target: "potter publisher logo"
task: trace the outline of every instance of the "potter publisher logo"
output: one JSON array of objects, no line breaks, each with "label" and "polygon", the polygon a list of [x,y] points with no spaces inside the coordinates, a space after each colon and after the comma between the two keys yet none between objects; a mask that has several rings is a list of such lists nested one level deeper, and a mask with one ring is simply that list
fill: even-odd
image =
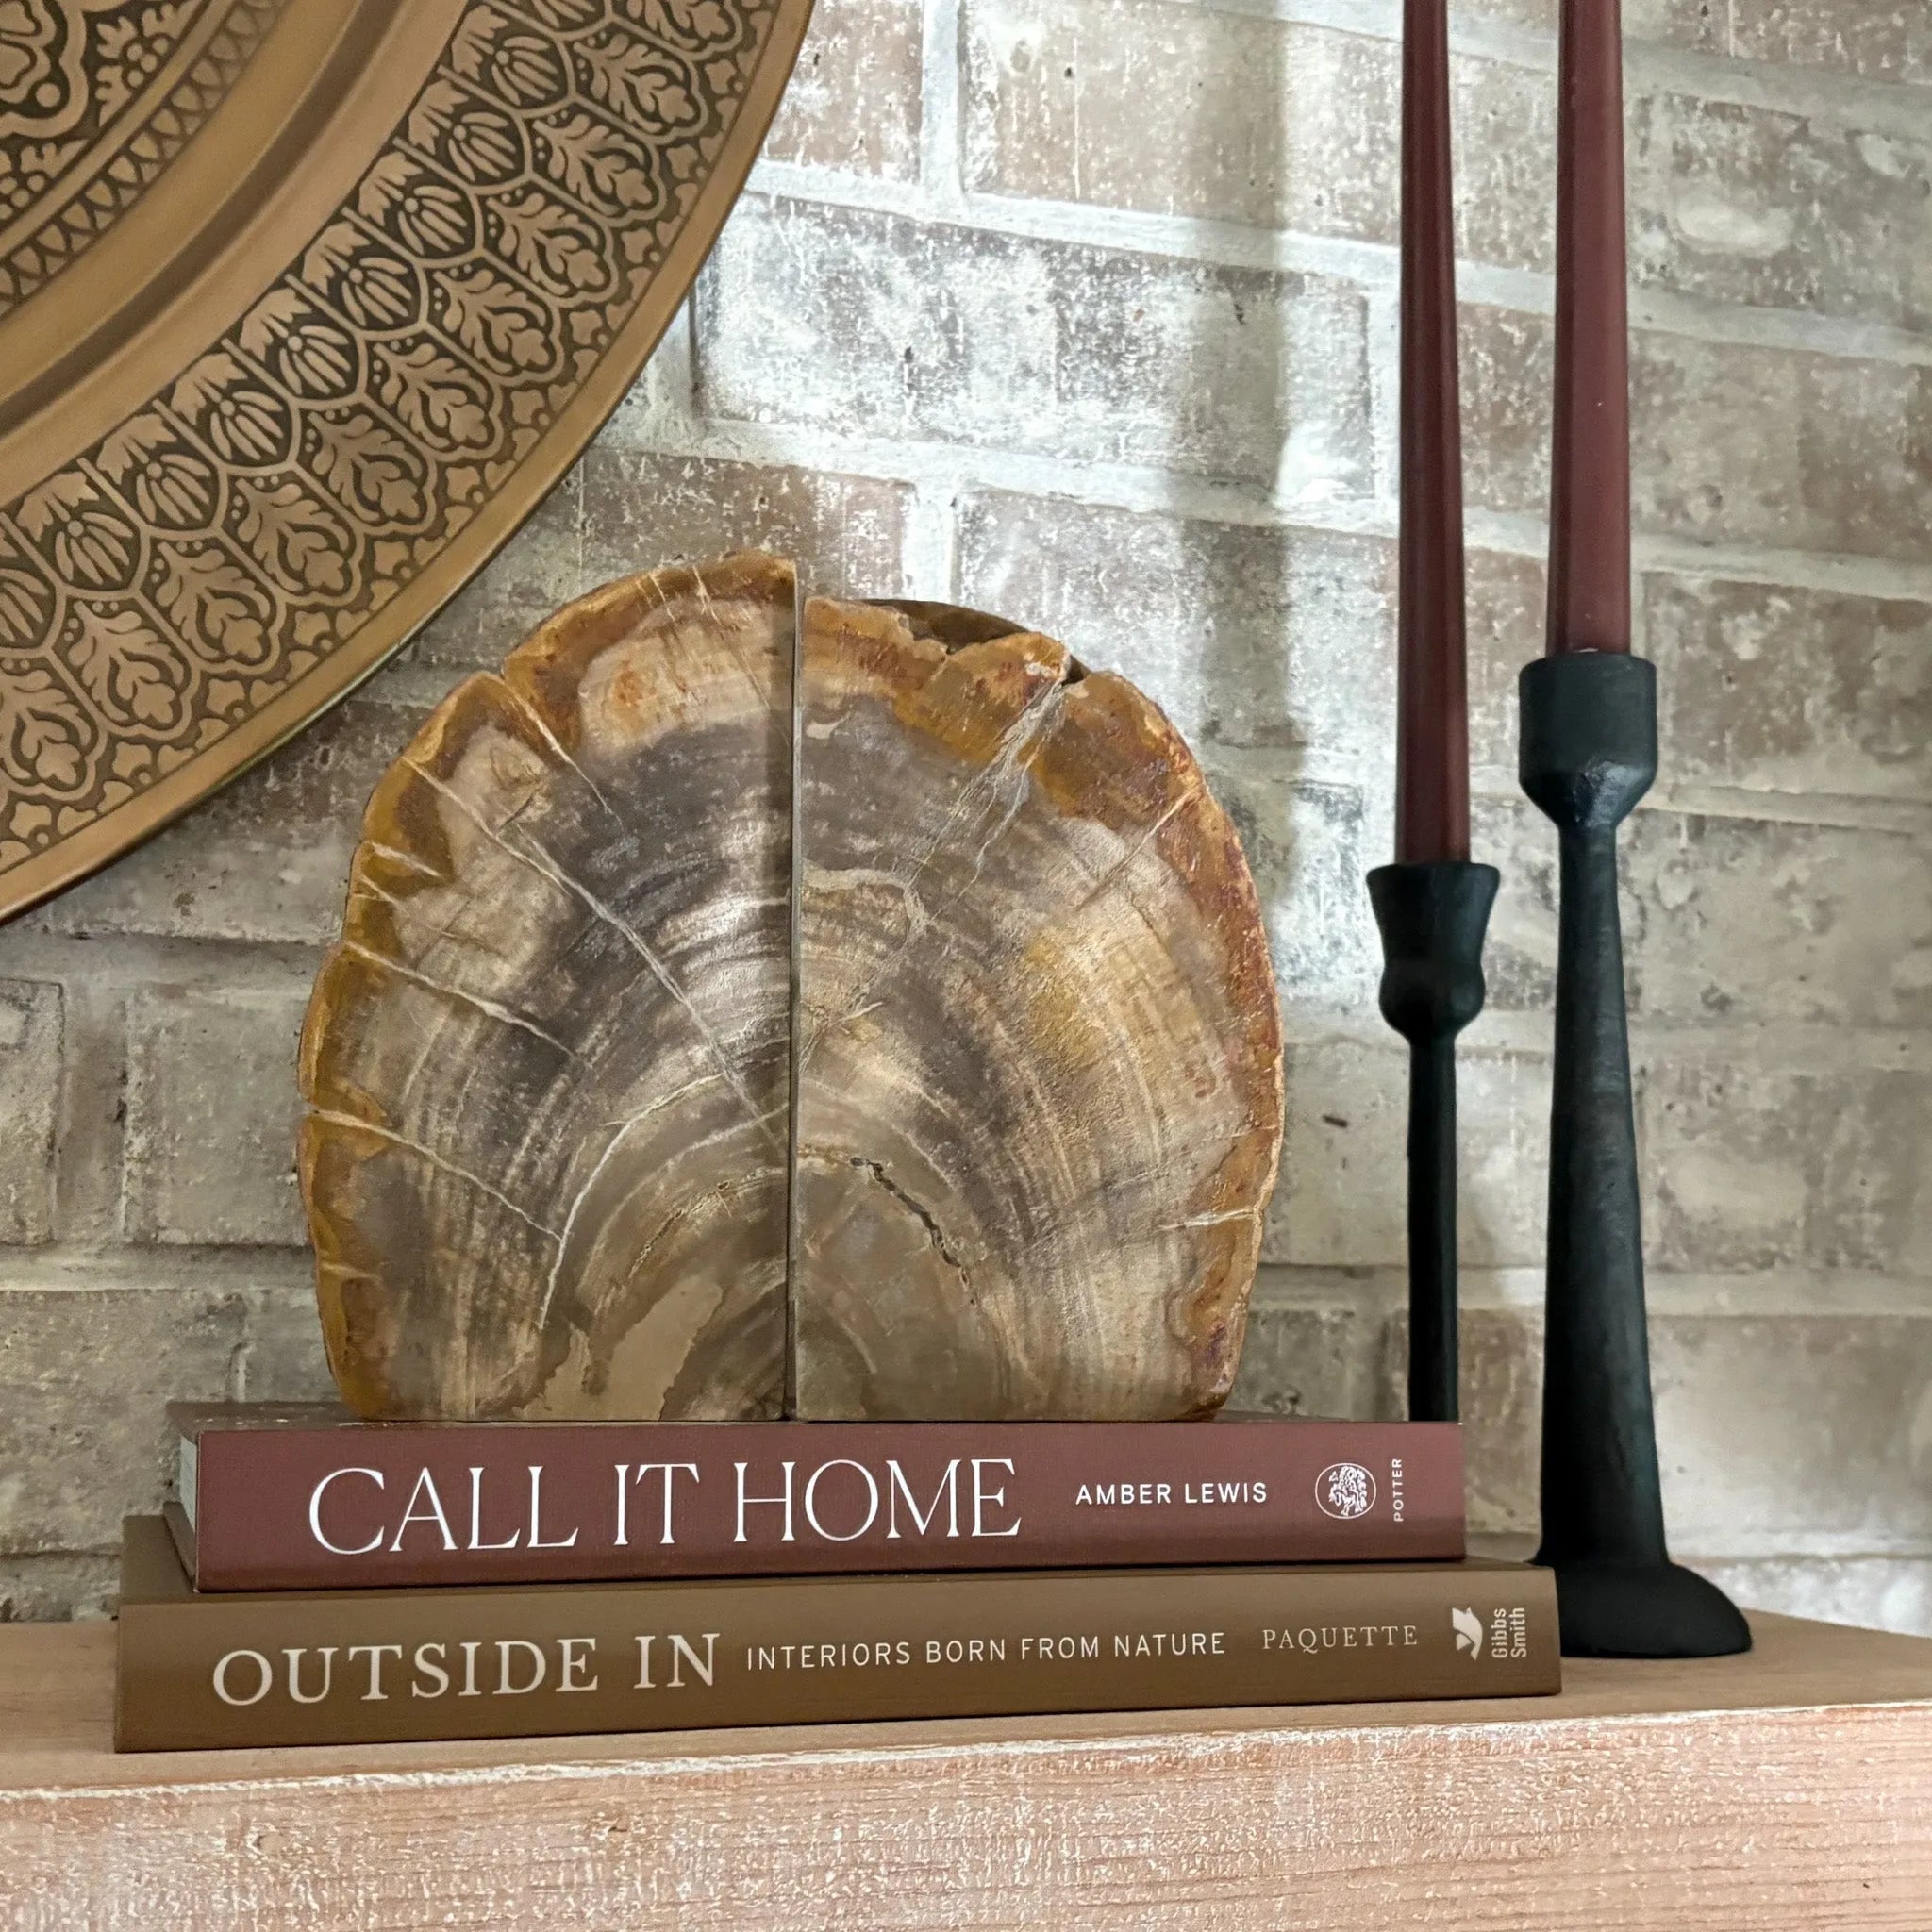
[{"label": "potter publisher logo", "polygon": [[1485,1633],[1482,1622],[1472,1608],[1452,1608],[1450,1614],[1455,1635],[1455,1644],[1458,1653],[1467,1651],[1474,1659],[1481,1659],[1485,1647]]},{"label": "potter publisher logo", "polygon": [[1375,1480],[1367,1469],[1354,1462],[1340,1462],[1324,1469],[1317,1478],[1315,1491],[1318,1507],[1329,1517],[1346,1521],[1363,1516],[1373,1507],[1376,1495]]}]

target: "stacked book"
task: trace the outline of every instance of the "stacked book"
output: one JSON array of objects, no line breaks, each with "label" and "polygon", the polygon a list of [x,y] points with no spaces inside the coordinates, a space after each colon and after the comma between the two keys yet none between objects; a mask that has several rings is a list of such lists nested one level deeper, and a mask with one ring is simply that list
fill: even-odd
[{"label": "stacked book", "polygon": [[172,1407],[179,1441],[179,1490],[162,1516],[127,1520],[120,1614],[116,1744],[128,1750],[575,1734],[901,1718],[1507,1696],[1558,1689],[1557,1607],[1548,1572],[1464,1559],[1463,1472],[1457,1426],[1228,1417],[1202,1423],[364,1424],[323,1407]]}]

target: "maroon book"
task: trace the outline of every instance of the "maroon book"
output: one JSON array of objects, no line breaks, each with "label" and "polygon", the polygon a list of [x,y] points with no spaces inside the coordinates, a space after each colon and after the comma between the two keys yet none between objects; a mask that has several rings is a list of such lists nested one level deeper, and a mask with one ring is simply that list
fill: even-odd
[{"label": "maroon book", "polygon": [[365,1424],[326,1407],[169,1406],[180,1441],[179,1497],[167,1513],[194,1587],[208,1591],[871,1572],[1447,1559],[1464,1556],[1463,1452],[1457,1424],[1234,1417],[1201,1422]]}]

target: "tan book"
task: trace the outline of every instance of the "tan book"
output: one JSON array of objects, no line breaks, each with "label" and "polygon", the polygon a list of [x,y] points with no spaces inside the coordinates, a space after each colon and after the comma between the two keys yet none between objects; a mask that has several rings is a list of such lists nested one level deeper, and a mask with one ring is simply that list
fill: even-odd
[{"label": "tan book", "polygon": [[115,1740],[122,1750],[397,1741],[985,1715],[1508,1696],[1556,1692],[1561,1682],[1554,1582],[1548,1571],[1487,1562],[934,1574],[533,1585],[290,1593],[194,1593],[160,1519],[125,1522]]}]

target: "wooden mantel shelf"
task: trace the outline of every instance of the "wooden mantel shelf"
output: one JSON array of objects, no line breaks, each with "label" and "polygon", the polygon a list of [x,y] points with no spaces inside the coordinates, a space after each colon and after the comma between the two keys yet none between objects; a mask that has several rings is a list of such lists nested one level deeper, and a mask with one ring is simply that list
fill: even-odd
[{"label": "wooden mantel shelf", "polygon": [[1752,1657],[1672,1667],[1572,1663],[1561,1698],[1509,1703],[968,1722],[530,1742],[115,1757],[108,1748],[111,1634],[104,1625],[0,1629],[0,1923],[34,1928],[200,1926],[791,1928],[810,1926],[1318,1928],[1429,1927],[1803,1931],[1932,1927],[1932,1641],[1759,1617]]}]

